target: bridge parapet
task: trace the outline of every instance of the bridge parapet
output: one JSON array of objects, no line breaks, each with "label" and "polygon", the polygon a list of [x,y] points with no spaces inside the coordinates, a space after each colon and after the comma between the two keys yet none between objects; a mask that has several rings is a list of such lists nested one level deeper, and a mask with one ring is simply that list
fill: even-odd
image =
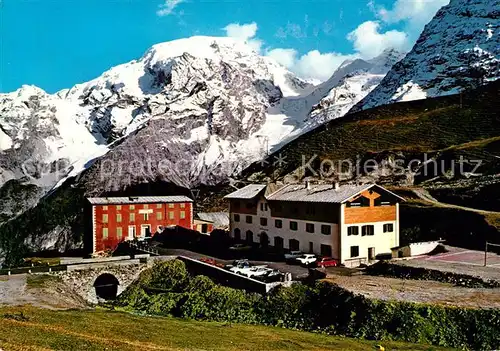
[{"label": "bridge parapet", "polygon": [[133,282],[137,279],[142,271],[148,267],[147,264],[142,263],[138,260],[132,260],[117,262],[104,262],[100,263],[76,265],[68,266],[68,271],[55,273],[60,276],[63,281],[74,291],[88,302],[96,305],[100,301],[95,285],[96,280],[104,274],[113,276],[118,282],[116,289],[116,297],[120,294]]}]

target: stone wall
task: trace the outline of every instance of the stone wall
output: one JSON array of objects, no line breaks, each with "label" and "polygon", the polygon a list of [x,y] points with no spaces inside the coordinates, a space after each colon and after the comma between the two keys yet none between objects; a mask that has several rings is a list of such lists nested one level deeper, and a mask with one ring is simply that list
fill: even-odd
[{"label": "stone wall", "polygon": [[118,295],[122,293],[129,285],[137,279],[142,271],[147,268],[147,264],[140,263],[138,259],[137,260],[129,261],[125,264],[109,263],[105,265],[90,268],[88,266],[82,266],[79,270],[78,267],[70,271],[54,273],[61,277],[62,280],[76,293],[90,303],[95,304],[99,302],[94,286],[94,283],[99,276],[106,273],[110,274],[117,278],[119,283],[118,290]]}]

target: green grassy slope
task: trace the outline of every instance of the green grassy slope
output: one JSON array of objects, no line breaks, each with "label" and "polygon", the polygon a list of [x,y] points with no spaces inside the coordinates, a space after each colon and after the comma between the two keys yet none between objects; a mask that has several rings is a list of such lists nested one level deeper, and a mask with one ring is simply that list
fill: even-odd
[{"label": "green grassy slope", "polygon": [[[232,350],[236,351],[253,350],[343,350],[355,351],[374,350],[379,343],[374,341],[361,341],[347,338],[335,337],[271,327],[191,321],[172,318],[148,317],[136,316],[124,313],[101,310],[87,311],[77,310],[61,311],[45,310],[28,307],[9,307],[0,309],[0,348],[7,350],[177,350]],[[422,345],[391,342],[382,342],[386,350],[406,350],[410,351],[429,350],[444,350],[446,349]]]},{"label": "green grassy slope", "polygon": [[[268,159],[270,163],[264,167],[258,162],[243,172],[241,179],[255,181],[297,181],[314,174],[301,169],[304,162],[317,155],[312,167],[318,172],[321,160],[330,159],[336,166],[343,160],[349,160],[354,164],[373,158],[376,162],[399,160],[407,168],[411,160],[435,159],[438,165],[438,177],[434,176],[434,166],[429,166],[428,173],[415,176],[412,182],[408,171],[401,175],[373,176],[374,181],[392,187],[396,186],[403,196],[410,194],[412,185],[426,188],[434,197],[443,202],[492,211],[500,211],[500,99],[500,82],[495,82],[481,88],[458,95],[394,104],[363,111],[334,120],[298,138],[273,153]],[[444,238],[453,239],[455,244],[468,245],[475,248],[484,245],[484,239],[500,241],[500,222],[496,216],[449,209],[411,202],[403,205],[401,214],[402,242]],[[481,166],[474,172],[482,175],[468,178],[459,174],[458,161],[462,157],[466,160],[481,160]],[[273,162],[279,154],[287,163],[281,167]],[[472,171],[473,164],[465,164],[464,171]],[[362,169],[356,176],[366,176]]]},{"label": "green grassy slope", "polygon": [[500,156],[500,96],[499,92],[500,82],[496,82],[477,90],[463,93],[462,102],[458,95],[387,105],[346,116],[327,123],[293,141],[271,155],[271,162],[280,153],[286,157],[287,166],[280,168],[271,164],[263,167],[259,164],[252,165],[244,174],[245,177],[258,172],[279,179],[302,165],[302,156],[310,157],[317,154],[320,159],[342,160],[354,159],[358,156],[366,157],[384,157],[391,152],[408,157],[421,158],[423,152],[439,158],[455,158],[460,155],[469,158],[478,158],[485,161],[485,172],[492,175],[500,170],[500,159],[494,156]]}]

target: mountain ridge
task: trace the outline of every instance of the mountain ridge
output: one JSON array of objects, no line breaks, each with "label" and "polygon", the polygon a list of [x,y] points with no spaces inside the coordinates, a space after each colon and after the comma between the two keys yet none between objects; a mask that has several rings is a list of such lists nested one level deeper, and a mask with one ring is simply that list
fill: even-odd
[{"label": "mountain ridge", "polygon": [[500,78],[500,38],[498,34],[500,27],[500,0],[451,0],[449,4],[442,7],[425,27],[412,49],[402,60],[396,63],[376,88],[361,101],[352,108],[351,112],[391,103],[459,93],[462,90],[475,87]]},{"label": "mountain ridge", "polygon": [[[339,117],[353,104],[362,98],[379,80],[374,80],[367,90],[354,81],[355,92],[349,95],[349,87],[344,86],[342,92],[350,96],[339,110],[311,116],[310,111],[322,111],[333,103],[326,95],[348,75],[352,75],[347,80],[363,75],[370,76],[372,68],[380,79],[394,62],[381,56],[375,64],[363,61],[365,66],[361,67],[358,61],[346,63],[333,74],[334,78],[317,87],[301,80],[269,58],[258,55],[246,44],[230,38],[206,37],[198,36],[154,45],[138,59],[111,68],[98,77],[82,84],[50,94],[35,86],[24,86],[14,92],[0,95],[0,187],[12,181],[28,186],[34,184],[41,189],[38,195],[62,184],[66,179],[77,176],[85,169],[94,166],[95,176],[89,187],[94,188],[96,193],[119,190],[131,184],[159,179],[189,188],[198,184],[215,184],[239,172],[256,160],[262,159],[267,153],[327,120]],[[99,172],[99,166],[112,163],[116,166],[119,161],[127,163],[119,176],[113,179]],[[140,170],[130,170],[134,163],[139,165]],[[159,171],[160,161],[168,172]],[[144,160],[152,161],[147,165],[142,164]]]}]

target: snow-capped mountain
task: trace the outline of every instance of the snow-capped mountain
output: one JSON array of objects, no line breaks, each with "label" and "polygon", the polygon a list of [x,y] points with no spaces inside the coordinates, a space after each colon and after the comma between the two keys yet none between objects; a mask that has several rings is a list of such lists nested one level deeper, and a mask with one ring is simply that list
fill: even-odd
[{"label": "snow-capped mountain", "polygon": [[86,187],[95,193],[120,190],[130,185],[147,181],[168,181],[188,188],[201,184],[215,184],[238,172],[295,137],[330,119],[339,117],[371,90],[401,54],[388,50],[377,59],[346,61],[328,81],[316,87],[298,78],[269,58],[260,56],[244,43],[229,38],[193,37],[155,45],[139,59],[112,68],[93,80],[50,95],[34,86],[24,86],[15,92],[0,95],[0,186],[13,179],[25,184],[35,184],[46,191],[70,176],[75,176],[85,169],[89,169],[85,176]]},{"label": "snow-capped mountain", "polygon": [[[224,166],[223,176],[238,168],[238,162],[262,157],[264,143],[272,146],[286,136],[293,126],[283,127],[280,116],[267,115],[267,109],[279,102],[282,97],[294,96],[307,92],[311,85],[302,81],[270,59],[258,55],[246,44],[227,38],[194,37],[153,46],[142,58],[113,68],[94,80],[51,95],[36,87],[24,86],[15,92],[0,95],[0,186],[9,180],[30,177],[33,183],[49,187],[66,174],[75,175],[89,165],[89,161],[105,154],[111,149],[115,150],[112,157],[124,150],[123,161],[132,161],[127,146],[134,145],[133,152],[156,153],[154,163],[160,155],[166,168],[179,171],[170,177],[180,185],[188,186],[201,182],[211,183],[211,171]],[[147,143],[136,145],[135,140],[151,136]],[[136,135],[131,135],[138,130],[142,130]]]},{"label": "snow-capped mountain", "polygon": [[367,60],[358,59],[344,62],[336,71],[329,80],[323,83],[315,90],[314,95],[323,97],[312,108],[309,119],[314,121],[316,124],[325,122],[329,120],[343,116],[357,103],[361,100],[377,86],[394,64],[401,60],[406,55],[394,49],[386,49],[383,53],[373,59]]},{"label": "snow-capped mountain", "polygon": [[457,93],[463,89],[472,88],[485,82],[495,80],[500,77],[500,39],[499,35],[500,25],[500,0],[451,0],[447,6],[442,7],[431,21],[427,24],[413,48],[406,57],[394,66],[377,87],[363,100],[353,108],[352,112],[384,104],[439,96]]}]

